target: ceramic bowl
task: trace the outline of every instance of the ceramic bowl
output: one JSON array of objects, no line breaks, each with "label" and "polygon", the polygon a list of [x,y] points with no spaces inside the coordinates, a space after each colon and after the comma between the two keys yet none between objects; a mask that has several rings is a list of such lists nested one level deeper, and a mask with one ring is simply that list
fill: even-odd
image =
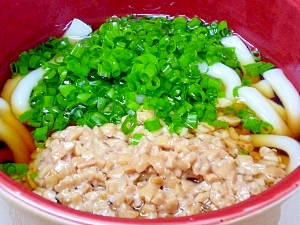
[{"label": "ceramic bowl", "polygon": [[[44,41],[51,35],[60,36],[67,24],[75,17],[80,19],[91,25],[95,30],[108,17],[115,15],[120,16],[131,14],[141,14],[184,15],[190,17],[197,16],[208,22],[226,20],[232,29],[261,51],[265,58],[284,70],[286,76],[300,92],[300,78],[299,74],[300,68],[300,1],[284,0],[279,1],[269,0],[258,1],[244,0],[183,0],[141,0],[137,1],[123,0],[89,0],[85,1],[73,0],[50,0],[30,1],[26,0],[10,1],[0,0],[0,41],[1,45],[0,64],[0,89],[10,75],[9,68],[9,62],[17,59],[19,53],[29,49]],[[46,200],[28,191],[0,172],[0,190],[1,220],[8,224],[107,224],[111,225],[124,224],[168,224],[176,225],[183,224],[187,225],[198,224],[243,224],[270,225],[279,224],[281,205],[296,193],[299,188],[300,180],[300,168],[297,168],[284,179],[264,192],[245,201],[217,211],[193,216],[170,219],[159,219],[151,220],[111,218],[99,216],[73,210]]]}]

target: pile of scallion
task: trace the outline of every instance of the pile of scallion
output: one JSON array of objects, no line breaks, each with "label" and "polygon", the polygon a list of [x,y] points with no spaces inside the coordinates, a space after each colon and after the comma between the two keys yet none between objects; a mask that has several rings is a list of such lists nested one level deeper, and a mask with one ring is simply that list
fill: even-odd
[{"label": "pile of scallion", "polygon": [[[123,18],[111,17],[87,38],[75,44],[69,43],[67,38],[59,38],[51,37],[48,41],[29,51],[20,54],[18,61],[11,63],[11,69],[14,74],[25,75],[31,70],[42,66],[46,71],[44,78],[34,88],[30,99],[31,109],[20,116],[21,121],[26,123],[35,128],[33,135],[38,147],[44,144],[48,135],[52,132],[64,129],[70,124],[94,126],[98,126],[108,123],[120,123],[123,116],[128,115],[122,125],[122,130],[126,135],[131,133],[137,124],[136,111],[142,107],[146,110],[154,110],[156,116],[144,122],[145,127],[150,131],[158,130],[161,126],[160,120],[164,121],[168,126],[171,133],[180,133],[183,127],[195,128],[200,121],[205,122],[213,126],[228,127],[227,123],[217,120],[216,99],[224,96],[223,84],[221,80],[200,73],[197,63],[205,61],[209,66],[219,61],[241,74],[241,69],[233,48],[224,47],[220,42],[221,38],[233,33],[228,27],[226,21],[214,22],[208,24],[197,18],[188,19],[184,17],[176,17],[172,19],[157,17],[144,17],[128,16]],[[49,61],[54,58],[54,62]]]}]

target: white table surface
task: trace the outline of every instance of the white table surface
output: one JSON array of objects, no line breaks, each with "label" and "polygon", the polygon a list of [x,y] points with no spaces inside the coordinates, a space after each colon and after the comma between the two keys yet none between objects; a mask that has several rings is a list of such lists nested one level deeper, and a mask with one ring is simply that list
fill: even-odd
[{"label": "white table surface", "polygon": [[281,218],[279,224],[282,225],[300,225],[300,189],[289,199],[283,204],[281,214]]}]

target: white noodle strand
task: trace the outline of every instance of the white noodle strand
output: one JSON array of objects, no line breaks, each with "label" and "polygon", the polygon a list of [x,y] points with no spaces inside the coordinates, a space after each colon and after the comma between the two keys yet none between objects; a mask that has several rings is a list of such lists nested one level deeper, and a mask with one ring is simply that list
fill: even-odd
[{"label": "white noodle strand", "polygon": [[70,25],[67,29],[63,35],[63,37],[68,37],[69,41],[72,43],[80,41],[85,38],[89,36],[88,35],[92,33],[92,28],[81,20],[74,18],[76,19],[73,19]]},{"label": "white noodle strand", "polygon": [[287,113],[287,123],[289,127],[296,137],[300,137],[300,98],[299,94],[293,85],[286,77],[282,70],[278,68],[273,69],[266,71],[268,72],[263,73],[263,77],[268,81],[277,95],[280,99]]},{"label": "white noodle strand", "polygon": [[299,142],[289,137],[278,135],[269,135],[259,134],[255,134],[251,136],[254,147],[259,147],[264,146],[271,147],[283,150],[284,151],[289,155],[289,162],[286,169],[287,173],[291,172],[300,165],[300,146]]},{"label": "white noodle strand", "polygon": [[31,93],[33,89],[36,85],[43,77],[45,70],[40,67],[39,69],[34,70],[28,74],[21,80],[20,80],[18,84],[14,90],[11,97],[11,107],[14,114],[17,118],[23,113],[31,109],[31,107],[29,101]]},{"label": "white noodle strand", "polygon": [[268,98],[265,99],[269,102],[269,103],[274,109],[282,119],[286,124],[287,118],[286,111],[284,107],[283,106]]},{"label": "white noodle strand", "polygon": [[265,96],[268,98],[274,98],[275,96],[275,94],[270,84],[267,80],[263,79],[256,83],[252,84],[252,87],[254,87],[259,91]]}]

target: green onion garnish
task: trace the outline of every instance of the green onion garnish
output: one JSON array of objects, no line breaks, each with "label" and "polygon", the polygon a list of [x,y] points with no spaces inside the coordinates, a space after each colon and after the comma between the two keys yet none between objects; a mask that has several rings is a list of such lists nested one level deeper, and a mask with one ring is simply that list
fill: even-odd
[{"label": "green onion garnish", "polygon": [[143,133],[135,133],[132,137],[130,143],[132,145],[138,145],[138,144],[144,135]]},{"label": "green onion garnish", "polygon": [[[223,37],[231,34],[226,21],[214,22],[207,24],[196,17],[189,19],[182,17],[175,17],[172,21],[164,17],[139,17],[130,15],[126,17],[111,17],[87,38],[74,45],[70,44],[66,38],[59,39],[52,37],[46,42],[31,50],[20,55],[18,61],[11,64],[11,71],[15,74],[25,75],[29,71],[41,66],[47,71],[43,80],[38,83],[33,90],[30,100],[31,109],[20,116],[21,121],[36,128],[33,132],[33,136],[37,145],[42,147],[51,132],[64,129],[71,124],[94,126],[99,126],[108,123],[121,123],[122,117],[128,115],[122,125],[122,130],[126,135],[131,133],[136,126],[136,119],[135,112],[142,107],[147,110],[154,110],[156,118],[145,121],[146,130],[153,131],[161,128],[160,119],[168,125],[171,132],[180,133],[183,127],[195,128],[200,121],[205,122],[211,125],[226,127],[225,123],[216,120],[217,113],[216,102],[217,98],[224,96],[223,85],[221,80],[200,73],[197,63],[206,61],[208,65],[221,62],[241,73],[241,69],[233,48],[224,47],[220,41]],[[258,62],[246,68],[247,73],[252,74],[260,73],[272,65]],[[142,101],[137,101],[137,96],[143,96]],[[261,130],[268,130],[268,126],[262,126]],[[49,63],[50,59],[54,59],[55,63]]]},{"label": "green onion garnish", "polygon": [[124,134],[127,135],[131,133],[133,131],[137,124],[137,120],[135,115],[128,115],[125,120],[122,124],[121,129]]},{"label": "green onion garnish", "polygon": [[159,130],[162,126],[158,118],[154,117],[156,118],[150,118],[144,121],[144,125],[147,130],[151,132]]},{"label": "green onion garnish", "polygon": [[25,176],[26,176],[28,169],[28,164],[22,164],[10,163],[6,163],[4,164],[0,164],[0,170],[2,171],[11,177],[16,180],[19,180]]}]

